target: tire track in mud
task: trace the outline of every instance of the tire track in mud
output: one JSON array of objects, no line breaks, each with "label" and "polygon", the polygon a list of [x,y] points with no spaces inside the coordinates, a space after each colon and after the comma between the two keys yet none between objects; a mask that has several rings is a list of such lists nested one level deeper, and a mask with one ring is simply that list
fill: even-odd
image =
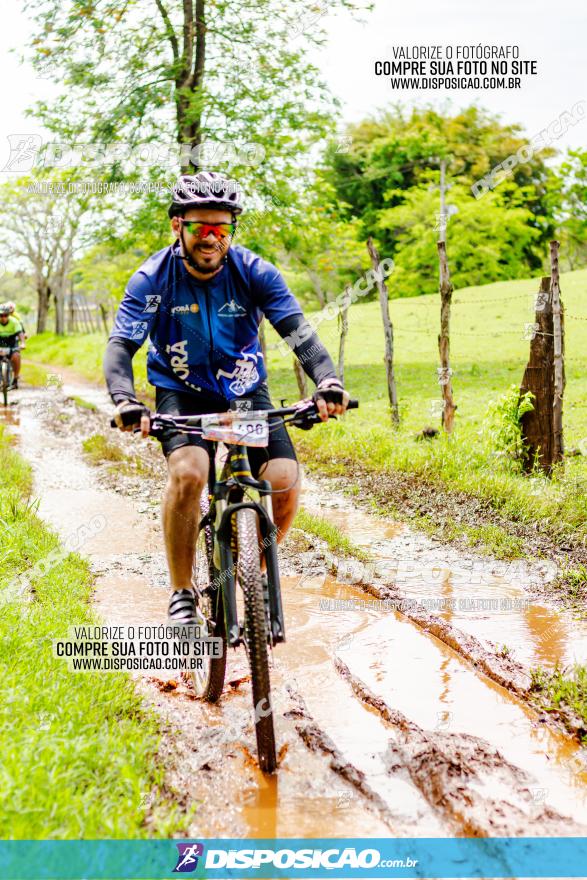
[{"label": "tire track in mud", "polygon": [[[296,583],[296,546],[282,551],[289,642],[276,655],[273,674],[278,743],[282,746],[280,772],[273,778],[262,777],[254,760],[254,732],[244,655],[230,659],[227,691],[218,706],[199,703],[182,683],[137,679],[137,687],[159,714],[163,725],[161,756],[167,769],[166,784],[186,813],[185,825],[177,834],[213,836],[289,836],[319,836],[325,834],[324,817],[329,815],[329,835],[346,836],[350,827],[359,836],[413,836],[415,827],[422,836],[507,833],[566,833],[560,827],[575,828],[552,806],[527,804],[537,780],[498,754],[493,746],[467,734],[428,731],[405,715],[385,716],[386,694],[371,692],[377,704],[366,699],[367,683],[362,692],[348,688],[352,678],[341,678],[342,661],[334,662],[342,638],[352,633],[369,634],[375,623],[386,624],[376,612],[350,612],[339,621],[318,609],[321,596],[357,598],[361,590],[319,578]],[[165,613],[166,596],[161,537],[152,500],[160,494],[164,468],[154,443],[141,445],[142,472],[124,476],[105,467],[90,470],[80,457],[80,438],[96,432],[107,433],[103,414],[83,412],[57,395],[49,407],[42,392],[21,392],[21,451],[33,462],[42,511],[62,531],[97,506],[110,512],[108,531],[92,546],[85,548],[98,575],[96,605],[110,623],[160,621]],[[132,438],[113,433],[113,438],[128,454],[138,454]]]},{"label": "tire track in mud", "polygon": [[[544,664],[548,669],[572,660],[587,659],[587,621],[548,603],[544,592],[556,573],[551,563],[524,561],[504,563],[487,556],[475,557],[418,534],[402,525],[385,528],[385,522],[357,509],[345,498],[332,492],[325,480],[314,477],[309,482],[321,499],[319,511],[334,519],[345,534],[354,537],[349,526],[350,522],[361,530],[359,544],[372,557],[369,564],[346,565],[322,544],[325,561],[332,571],[338,570],[345,582],[354,584],[400,611],[402,615],[450,647],[491,679],[535,708],[541,715],[540,720],[556,731],[570,733],[581,743],[587,732],[583,721],[568,705],[544,711],[540,697],[533,692],[531,667],[512,656],[518,653],[534,658],[533,666]],[[422,565],[422,579],[429,589],[428,596],[419,585],[415,590],[409,571],[402,570],[402,546],[415,543],[414,550]],[[487,615],[474,613],[474,602],[495,608],[496,624],[487,628]],[[498,610],[498,601],[512,604],[512,597],[524,610]],[[383,541],[364,535],[365,523],[371,524],[375,536],[388,532]],[[425,606],[429,600],[444,611],[435,614]],[[400,561],[390,565],[389,556],[394,550],[400,554]],[[454,614],[458,603],[473,613]],[[495,570],[509,572],[511,582],[495,574]],[[501,647],[494,641],[496,627],[502,640]],[[458,586],[451,582],[458,579]]]},{"label": "tire track in mud", "polygon": [[428,801],[448,819],[456,822],[466,836],[533,836],[552,835],[585,836],[587,826],[579,825],[537,800],[533,792],[534,781],[530,775],[507,761],[488,741],[467,734],[426,731],[398,710],[390,708],[383,698],[373,693],[349,668],[340,658],[336,658],[335,665],[340,674],[349,682],[354,693],[366,704],[374,708],[389,725],[400,733],[400,738],[390,743],[387,759],[390,776],[399,771],[408,770],[411,778]]}]

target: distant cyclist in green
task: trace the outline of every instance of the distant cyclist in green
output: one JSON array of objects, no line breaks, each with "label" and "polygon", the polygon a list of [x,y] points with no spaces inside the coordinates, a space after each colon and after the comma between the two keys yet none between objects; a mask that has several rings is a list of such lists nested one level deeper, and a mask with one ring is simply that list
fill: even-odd
[{"label": "distant cyclist in green", "polygon": [[23,330],[21,322],[10,313],[10,308],[8,304],[2,304],[0,307],[0,348],[7,348],[11,350],[10,358],[13,370],[13,379],[12,388],[18,388],[18,379],[20,372],[21,363],[20,348],[20,340]]},{"label": "distant cyclist in green", "polygon": [[21,326],[21,331],[19,335],[20,347],[21,351],[25,349],[26,345],[26,341],[27,337],[23,321],[20,315],[16,310],[16,304],[12,301],[8,301],[6,304],[9,310],[9,314],[17,320]]}]

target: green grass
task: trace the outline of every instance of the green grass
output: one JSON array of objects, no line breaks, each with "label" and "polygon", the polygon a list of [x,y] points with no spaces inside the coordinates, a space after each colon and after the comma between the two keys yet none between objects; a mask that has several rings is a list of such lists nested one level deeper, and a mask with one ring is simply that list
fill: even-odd
[{"label": "green grass", "polygon": [[26,360],[27,351],[23,352],[23,358],[21,370],[21,380],[27,385],[42,387],[46,386],[48,377],[47,371],[39,365]]},{"label": "green grass", "polygon": [[67,336],[57,336],[53,333],[48,332],[43,334],[33,336],[28,340],[25,355],[37,361],[57,366],[69,367],[87,378],[96,379],[102,377],[102,360],[106,343],[105,335],[99,334],[83,334]]},{"label": "green grass", "polygon": [[499,559],[515,559],[526,554],[523,540],[511,534],[502,527],[494,524],[472,525],[461,522],[457,522],[447,516],[443,517],[442,522],[427,515],[414,517],[418,526],[428,534],[438,536],[447,541],[452,541],[461,537],[465,537],[470,546],[484,553],[488,553]]},{"label": "green grass", "polygon": [[[550,481],[539,477],[530,479],[515,472],[507,458],[494,448],[486,422],[489,403],[521,381],[529,353],[529,342],[523,338],[524,323],[532,321],[533,296],[538,289],[538,279],[498,283],[456,292],[453,310],[451,349],[454,394],[458,407],[454,434],[423,442],[414,438],[424,425],[439,425],[439,417],[431,412],[432,401],[439,401],[439,387],[436,380],[439,303],[438,295],[390,301],[390,312],[394,323],[396,375],[402,422],[400,430],[392,430],[388,410],[379,306],[377,302],[353,305],[350,312],[345,374],[345,383],[353,396],[360,398],[360,410],[349,412],[344,420],[305,433],[295,432],[296,445],[321,471],[334,477],[345,474],[357,462],[376,474],[397,471],[413,474],[440,489],[459,490],[486,500],[509,519],[530,523],[538,518],[555,537],[587,538],[587,461],[584,456],[568,457],[564,471]],[[561,276],[562,296],[566,311],[566,386],[564,412],[566,448],[578,447],[587,435],[587,320],[573,320],[587,317],[587,269]],[[268,356],[273,397],[294,400],[298,395],[289,354],[285,358],[273,348]],[[334,356],[337,348],[337,321],[324,321],[317,330]],[[479,536],[491,544],[502,540],[495,534]],[[512,545],[503,548],[506,555],[524,551]],[[269,332],[268,341],[275,344],[277,337]],[[393,293],[393,274],[388,283]]]},{"label": "green grass", "polygon": [[[102,364],[107,340],[103,334],[77,334],[60,337],[48,332],[33,337],[28,340],[25,355],[43,364],[68,368],[86,379],[104,384]],[[148,385],[146,375],[146,357],[147,349],[145,345],[132,361],[135,375],[135,388],[139,396],[152,396],[152,388]]]},{"label": "green grass", "polygon": [[[126,674],[69,673],[65,662],[53,656],[52,640],[67,637],[69,625],[98,623],[91,609],[92,578],[87,561],[75,554],[61,553],[57,537],[35,516],[35,506],[29,499],[31,480],[29,469],[8,445],[6,434],[0,431],[0,462],[4,479],[0,487],[0,518],[3,536],[0,582],[0,679],[3,685],[0,706],[0,798],[0,839],[50,838],[63,839],[165,837],[178,830],[182,821],[161,793],[155,796],[159,806],[149,834],[144,825],[146,796],[162,791],[163,774],[157,759],[159,732],[155,716],[145,708]],[[32,602],[14,588],[23,574],[30,580]]]},{"label": "green grass", "polygon": [[[439,295],[391,300],[390,311],[395,333],[395,367],[402,423],[399,431],[391,430],[383,363],[384,343],[378,302],[356,303],[350,309],[345,372],[345,383],[353,396],[360,399],[360,410],[349,412],[345,419],[307,432],[291,432],[305,459],[333,477],[345,474],[357,461],[376,474],[395,471],[413,474],[442,490],[461,490],[486,501],[508,519],[532,524],[537,518],[554,537],[587,538],[587,461],[584,456],[568,457],[564,472],[550,480],[524,477],[513,470],[511,462],[496,450],[485,419],[490,402],[521,382],[530,345],[524,338],[524,324],[533,321],[533,304],[540,280],[533,278],[464,289],[455,293],[452,314],[451,358],[454,394],[458,408],[453,436],[442,435],[428,442],[414,439],[424,426],[440,424],[431,407],[441,399],[437,382]],[[579,448],[587,436],[587,269],[561,275],[561,291],[565,308],[566,386],[564,409],[565,445]],[[105,338],[99,335],[58,338],[46,333],[29,341],[30,354],[42,362],[72,366],[88,378],[100,377]],[[298,398],[291,353],[284,356],[275,348],[278,336],[268,327],[268,364],[273,400]],[[525,551],[497,533],[469,535],[477,546],[501,547],[505,555]],[[336,319],[320,323],[318,333],[335,358],[338,344]],[[134,359],[138,393],[145,394],[145,348]],[[393,274],[387,282],[392,296],[396,293]]]},{"label": "green grass", "polygon": [[587,567],[584,565],[580,565],[573,569],[567,569],[563,571],[564,578],[568,589],[578,596],[583,593],[587,587]]},{"label": "green grass", "polygon": [[92,464],[99,464],[106,461],[111,462],[121,462],[126,461],[127,457],[123,451],[114,443],[101,434],[94,434],[82,441],[82,448],[84,453]]},{"label": "green grass", "polygon": [[99,465],[107,462],[111,463],[110,470],[118,474],[129,476],[138,476],[143,475],[152,476],[154,472],[152,467],[148,460],[142,458],[138,455],[129,456],[117,445],[104,435],[100,434],[94,434],[82,441],[82,450],[88,461],[94,465]]},{"label": "green grass", "polygon": [[586,603],[587,595],[587,566],[580,564],[575,567],[563,567],[557,580],[552,584],[552,588],[555,592],[559,591],[561,596],[565,601],[573,610],[576,616],[583,618],[587,617]]},{"label": "green grass", "polygon": [[326,519],[310,513],[301,507],[297,512],[293,523],[294,527],[313,535],[325,541],[332,552],[337,555],[350,556],[366,562],[370,557],[363,549],[352,542],[334,525]]},{"label": "green grass", "polygon": [[97,412],[98,410],[97,406],[91,402],[86,400],[79,396],[72,396],[71,400],[79,407],[93,412]]},{"label": "green grass", "polygon": [[466,525],[462,528],[471,546],[489,548],[493,555],[500,559],[514,559],[524,554],[524,542],[520,539],[507,533],[502,527],[491,524],[484,525],[470,526]]},{"label": "green grass", "polygon": [[570,669],[549,671],[539,667],[532,670],[532,690],[539,695],[542,702],[542,707],[547,711],[571,712],[582,720],[584,728],[587,728],[587,667],[577,664]]}]

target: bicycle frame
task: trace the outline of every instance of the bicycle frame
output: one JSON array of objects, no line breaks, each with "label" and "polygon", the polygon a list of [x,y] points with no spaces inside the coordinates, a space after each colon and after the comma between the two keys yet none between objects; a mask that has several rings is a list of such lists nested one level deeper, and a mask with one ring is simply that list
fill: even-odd
[{"label": "bicycle frame", "polygon": [[[237,511],[244,508],[252,509],[257,513],[262,540],[262,546],[267,568],[270,625],[269,634],[270,645],[285,641],[285,627],[280,585],[277,548],[277,528],[273,521],[271,483],[266,480],[256,480],[252,477],[246,444],[233,444],[227,442],[228,456],[219,481],[216,477],[215,461],[212,457],[209,470],[208,489],[210,500],[210,511],[199,521],[198,532],[214,519],[214,527],[219,557],[220,584],[227,642],[233,648],[243,643],[243,630],[239,623],[237,610],[232,518]],[[321,420],[314,402],[308,398],[292,407],[283,407],[264,411],[264,416],[281,418],[285,424],[308,428]],[[186,416],[173,416],[165,414],[154,414],[151,418],[151,434],[158,437],[164,426],[170,424],[185,433],[202,433],[202,415]],[[243,490],[248,487],[259,492],[261,501],[243,500]],[[347,409],[358,408],[358,400],[349,400]],[[118,427],[116,420],[110,420],[111,427]],[[134,412],[130,418],[136,419]]]},{"label": "bicycle frame", "polygon": [[[264,558],[266,562],[268,582],[271,645],[285,641],[285,628],[279,576],[277,545],[277,528],[273,521],[271,486],[268,480],[255,480],[251,475],[246,445],[229,445],[227,460],[220,479],[216,480],[215,461],[211,460],[209,484],[214,480],[211,496],[211,512],[200,521],[199,528],[204,528],[211,513],[215,515],[214,525],[220,560],[220,577],[227,641],[230,647],[238,647],[243,641],[243,630],[239,623],[236,596],[236,584],[233,545],[233,516],[238,510],[246,508],[254,510],[258,514]],[[243,486],[257,490],[261,497],[259,502],[251,500],[243,501]]]}]

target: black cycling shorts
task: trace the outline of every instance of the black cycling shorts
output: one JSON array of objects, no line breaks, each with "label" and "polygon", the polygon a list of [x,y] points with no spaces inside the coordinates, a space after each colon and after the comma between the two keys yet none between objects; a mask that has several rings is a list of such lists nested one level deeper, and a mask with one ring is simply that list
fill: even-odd
[{"label": "black cycling shorts", "polygon": [[[176,415],[195,415],[229,411],[229,402],[219,397],[213,398],[204,394],[184,392],[156,387],[156,409],[158,413]],[[269,445],[265,447],[247,447],[249,460],[253,476],[257,477],[263,464],[272,459],[283,458],[297,461],[295,451],[287,430],[280,419],[270,419]],[[172,428],[164,428],[161,439],[162,448],[166,458],[173,450],[189,445],[198,446],[207,450],[210,456],[213,450],[213,444],[196,434],[183,434]],[[269,395],[267,384],[262,382],[255,391],[245,397],[252,401],[254,410],[266,410],[274,408]]]},{"label": "black cycling shorts", "polygon": [[15,353],[20,351],[20,343],[19,336],[15,334],[3,337],[0,337],[0,348],[7,348],[11,349],[11,354]]}]

